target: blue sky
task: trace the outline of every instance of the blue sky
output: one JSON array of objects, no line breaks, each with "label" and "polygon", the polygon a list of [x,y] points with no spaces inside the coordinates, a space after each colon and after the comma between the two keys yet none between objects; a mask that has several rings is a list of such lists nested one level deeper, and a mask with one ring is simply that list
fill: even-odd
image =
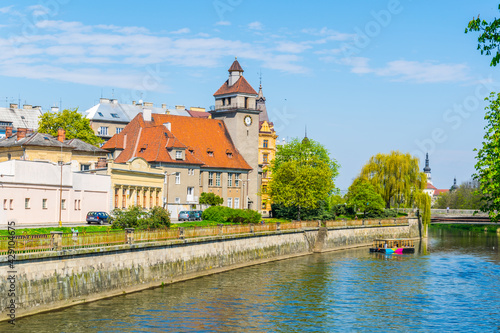
[{"label": "blue sky", "polygon": [[458,183],[468,180],[474,171],[474,148],[479,147],[483,136],[485,97],[492,91],[500,91],[498,69],[489,67],[490,58],[477,52],[477,34],[463,34],[468,21],[478,14],[489,21],[498,14],[497,1],[443,1],[260,1],[238,0],[190,1],[107,1],[46,0],[42,1],[0,1],[0,105],[19,101],[48,108],[61,102],[63,108],[78,108],[83,111],[96,104],[101,96],[118,98],[122,104],[141,99],[156,104],[210,107],[214,103],[213,94],[227,78],[227,70],[236,56],[244,69],[247,80],[257,89],[260,71],[269,113],[281,138],[303,136],[305,124],[309,137],[324,144],[342,166],[337,184],[344,191],[366,161],[376,153],[398,150],[422,157],[429,151],[434,184],[439,188],[450,188],[456,175]]}]

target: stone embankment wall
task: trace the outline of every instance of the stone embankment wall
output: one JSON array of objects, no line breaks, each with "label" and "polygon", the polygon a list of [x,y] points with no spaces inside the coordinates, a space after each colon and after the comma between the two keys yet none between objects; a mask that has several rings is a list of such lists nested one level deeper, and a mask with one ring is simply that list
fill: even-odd
[{"label": "stone embankment wall", "polygon": [[[287,230],[267,233],[231,235],[177,240],[162,242],[112,246],[104,248],[90,248],[36,253],[17,255],[15,265],[16,277],[15,281],[16,317],[64,307],[122,294],[246,266],[310,254],[314,252],[321,252],[368,245],[375,238],[420,238],[420,227],[418,219],[410,218],[408,224],[396,226],[367,226],[324,228],[311,228],[303,230]],[[9,270],[7,256],[0,256],[0,304],[1,320],[8,320],[7,313],[9,302],[8,294],[12,284],[8,279]]]}]

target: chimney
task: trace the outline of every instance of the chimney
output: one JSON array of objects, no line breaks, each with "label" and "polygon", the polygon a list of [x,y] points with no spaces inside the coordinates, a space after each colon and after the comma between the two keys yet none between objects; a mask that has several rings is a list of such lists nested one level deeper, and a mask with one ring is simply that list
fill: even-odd
[{"label": "chimney", "polygon": [[142,104],[146,107],[153,107],[154,106],[152,102],[145,102]]},{"label": "chimney", "polygon": [[110,100],[106,98],[100,98],[100,104],[109,104],[110,102]]},{"label": "chimney", "polygon": [[65,130],[61,128],[59,128],[58,131],[57,140],[62,143],[64,142],[65,138]]},{"label": "chimney", "polygon": [[59,107],[55,106],[51,107],[51,112],[59,112]]},{"label": "chimney", "polygon": [[21,139],[25,138],[27,130],[26,128],[18,128],[17,131],[17,141],[21,140]]},{"label": "chimney", "polygon": [[176,110],[185,110],[185,106],[183,105],[177,105],[175,106]]},{"label": "chimney", "polygon": [[24,104],[23,107],[23,109],[29,110],[33,109],[32,105],[30,105]]},{"label": "chimney", "polygon": [[136,105],[136,101],[132,101],[132,105]]},{"label": "chimney", "polygon": [[149,109],[145,108],[144,110],[143,108],[143,120],[146,121],[150,121],[152,120],[151,109]]},{"label": "chimney", "polygon": [[163,104],[161,105],[162,109],[167,109],[167,105],[165,104]]},{"label": "chimney", "polygon": [[170,132],[171,130],[171,123],[169,122],[163,124]]},{"label": "chimney", "polygon": [[18,104],[12,103],[10,103],[10,108],[13,109],[17,109],[18,108]]},{"label": "chimney", "polygon": [[5,130],[5,137],[8,138],[12,136],[12,128],[13,130],[12,126],[7,126]]}]

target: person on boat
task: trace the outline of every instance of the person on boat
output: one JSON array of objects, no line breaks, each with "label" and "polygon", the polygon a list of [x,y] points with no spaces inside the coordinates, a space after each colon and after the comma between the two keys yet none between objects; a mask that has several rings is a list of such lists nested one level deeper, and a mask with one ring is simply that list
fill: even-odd
[{"label": "person on boat", "polygon": [[386,250],[387,248],[387,242],[385,242],[384,247]]}]

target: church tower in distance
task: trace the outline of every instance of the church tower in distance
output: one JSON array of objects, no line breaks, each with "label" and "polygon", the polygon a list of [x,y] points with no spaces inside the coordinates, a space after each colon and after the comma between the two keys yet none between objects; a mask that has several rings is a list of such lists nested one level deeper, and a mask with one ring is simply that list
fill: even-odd
[{"label": "church tower in distance", "polygon": [[261,202],[259,194],[261,189],[261,171],[259,168],[259,114],[261,111],[257,109],[256,101],[258,94],[247,81],[243,75],[244,71],[236,58],[229,70],[229,78],[217,91],[214,95],[215,101],[215,106],[214,110],[210,111],[213,119],[222,119],[224,122],[231,136],[233,142],[240,153],[253,170],[249,173],[248,180],[243,180],[243,189],[246,200],[244,200],[243,208],[247,208],[255,210],[260,210]]}]

